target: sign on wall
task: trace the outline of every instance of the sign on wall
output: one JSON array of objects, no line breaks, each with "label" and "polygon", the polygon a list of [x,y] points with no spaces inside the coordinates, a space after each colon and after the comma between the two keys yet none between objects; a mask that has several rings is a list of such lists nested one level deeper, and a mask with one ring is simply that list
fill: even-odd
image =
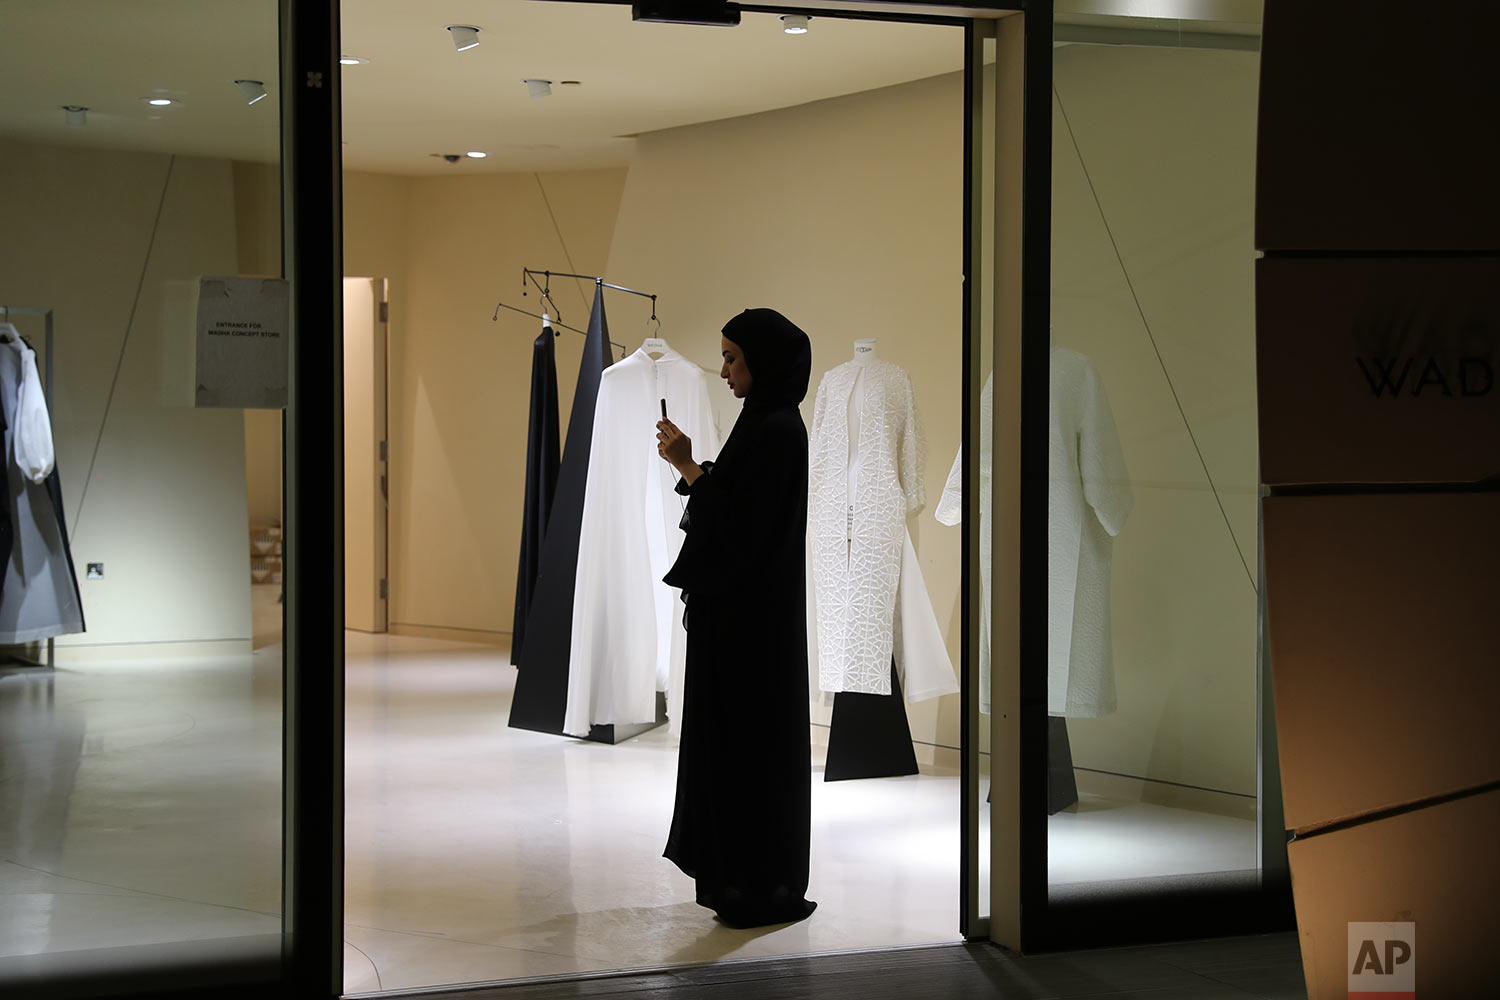
[{"label": "sign on wall", "polygon": [[286,406],[288,358],[289,290],[286,279],[257,277],[206,276],[199,279],[196,321],[196,363],[195,406],[205,407],[277,409]]},{"label": "sign on wall", "polygon": [[1257,262],[1257,331],[1261,476],[1266,484],[1475,482],[1500,473],[1494,442],[1500,439],[1500,306],[1500,258],[1364,257],[1356,258],[1266,258]]}]

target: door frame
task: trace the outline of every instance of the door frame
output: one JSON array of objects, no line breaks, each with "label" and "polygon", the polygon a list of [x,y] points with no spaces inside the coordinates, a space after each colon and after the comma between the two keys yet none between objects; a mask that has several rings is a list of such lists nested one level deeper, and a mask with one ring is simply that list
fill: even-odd
[{"label": "door frame", "polygon": [[[344,669],[342,340],[326,334],[342,328],[342,230],[338,0],[281,0],[283,268],[291,286],[291,349],[286,427],[286,623],[284,649],[284,985],[297,996],[336,997],[342,994]],[[1045,650],[1045,535],[1024,530],[1046,522],[1046,339],[1050,273],[1050,115],[1052,0],[899,3],[882,0],[806,0],[795,4],[743,5],[750,11],[961,24],[971,36],[996,19],[1014,19],[1006,32],[1007,51],[1023,53],[1020,100],[1004,123],[1021,142],[1006,148],[1005,170],[1020,199],[1006,207],[1006,221],[1020,237],[995,259],[1021,293],[995,334],[996,358],[1019,352],[1020,420],[1006,425],[1018,459],[1019,523],[1005,555],[1016,564],[1016,602],[994,607],[1017,620],[1017,667]],[[1031,945],[1030,918],[1045,910],[1045,722],[1041,676],[1017,669],[995,679],[1014,688],[1021,718],[1004,720],[1020,743],[1015,767],[998,770],[1021,836],[992,855],[993,899],[1006,905],[1004,920],[978,914],[978,698],[968,625],[978,601],[975,518],[964,519],[962,602],[966,640],[959,667],[964,688],[960,932],[1019,949]],[[964,440],[977,440],[977,367],[972,356],[975,281],[964,306]],[[973,275],[973,160],[966,156],[964,269]],[[972,85],[966,89],[966,153],[977,113]],[[966,447],[965,485],[974,477]],[[965,70],[971,81],[977,69],[969,56]]]}]

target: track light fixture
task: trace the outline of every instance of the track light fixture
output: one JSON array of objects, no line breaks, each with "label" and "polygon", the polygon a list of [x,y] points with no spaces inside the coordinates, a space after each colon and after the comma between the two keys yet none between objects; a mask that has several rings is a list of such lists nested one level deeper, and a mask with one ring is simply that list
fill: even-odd
[{"label": "track light fixture", "polygon": [[783,23],[783,31],[788,34],[806,34],[809,29],[810,16],[804,15],[789,14],[780,16],[779,20]]},{"label": "track light fixture", "polygon": [[522,81],[526,85],[529,94],[532,99],[536,99],[552,95],[551,81],[538,79],[526,79]]},{"label": "track light fixture", "polygon": [[267,96],[267,92],[262,81],[245,79],[238,79],[233,81],[238,88],[241,96],[249,105],[253,105]]},{"label": "track light fixture", "polygon": [[61,107],[65,112],[65,123],[67,128],[83,128],[87,124],[87,106],[67,105]]},{"label": "track light fixture", "polygon": [[446,26],[452,37],[456,49],[461,52],[476,47],[479,43],[480,28],[472,25],[453,24]]}]

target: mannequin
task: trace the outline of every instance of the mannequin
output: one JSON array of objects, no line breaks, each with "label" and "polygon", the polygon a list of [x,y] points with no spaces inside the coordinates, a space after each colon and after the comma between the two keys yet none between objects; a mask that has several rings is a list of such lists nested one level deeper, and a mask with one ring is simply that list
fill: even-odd
[{"label": "mannequin", "polygon": [[869,368],[877,359],[876,338],[855,339],[853,362],[860,370],[856,377],[849,399],[848,408],[849,444],[846,471],[846,490],[848,509],[846,520],[846,539],[852,539],[853,523],[853,508],[858,495],[860,460],[858,445],[860,440],[861,419],[864,403],[864,370]]},{"label": "mannequin", "polygon": [[811,615],[814,621],[809,661],[815,686],[824,692],[890,695],[892,654],[906,700],[916,702],[957,691],[957,684],[917,561],[906,522],[925,502],[921,432],[909,376],[897,365],[878,356],[874,338],[856,339],[852,358],[825,373],[818,386],[809,445],[809,503],[808,530]]}]

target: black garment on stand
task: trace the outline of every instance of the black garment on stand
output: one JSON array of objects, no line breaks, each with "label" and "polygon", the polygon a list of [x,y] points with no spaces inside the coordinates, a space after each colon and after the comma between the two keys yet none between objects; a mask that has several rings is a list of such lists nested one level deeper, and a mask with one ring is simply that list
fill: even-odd
[{"label": "black garment on stand", "polygon": [[803,919],[816,906],[805,898],[809,874],[811,784],[804,560],[807,498],[807,433],[797,406],[806,392],[811,356],[807,336],[778,314],[756,309],[726,326],[723,334],[742,349],[754,385],[716,463],[690,486],[680,480],[677,492],[690,496],[682,524],[686,532],[681,554],[663,580],[683,590],[687,638],[682,721],[674,812],[664,856],[696,881],[696,899],[730,926],[751,927]]},{"label": "black garment on stand", "polygon": [[531,605],[540,563],[541,552],[558,479],[560,447],[559,415],[554,342],[556,335],[550,326],[545,325],[534,343],[523,517],[512,632],[511,664],[520,665],[526,622]]},{"label": "black garment on stand", "polygon": [[567,434],[545,537],[541,546],[536,583],[524,629],[526,637],[526,666],[518,671],[509,720],[510,727],[561,735],[566,710],[573,604],[581,525],[597,394],[603,369],[610,363],[609,341],[602,286],[596,284],[596,292],[579,370]]},{"label": "black garment on stand", "polygon": [[847,692],[835,694],[823,780],[828,781],[913,775],[920,774],[899,678],[893,658],[891,665],[891,692],[887,695]]},{"label": "black garment on stand", "polygon": [[1048,716],[1048,815],[1053,815],[1079,801],[1065,717]]}]

